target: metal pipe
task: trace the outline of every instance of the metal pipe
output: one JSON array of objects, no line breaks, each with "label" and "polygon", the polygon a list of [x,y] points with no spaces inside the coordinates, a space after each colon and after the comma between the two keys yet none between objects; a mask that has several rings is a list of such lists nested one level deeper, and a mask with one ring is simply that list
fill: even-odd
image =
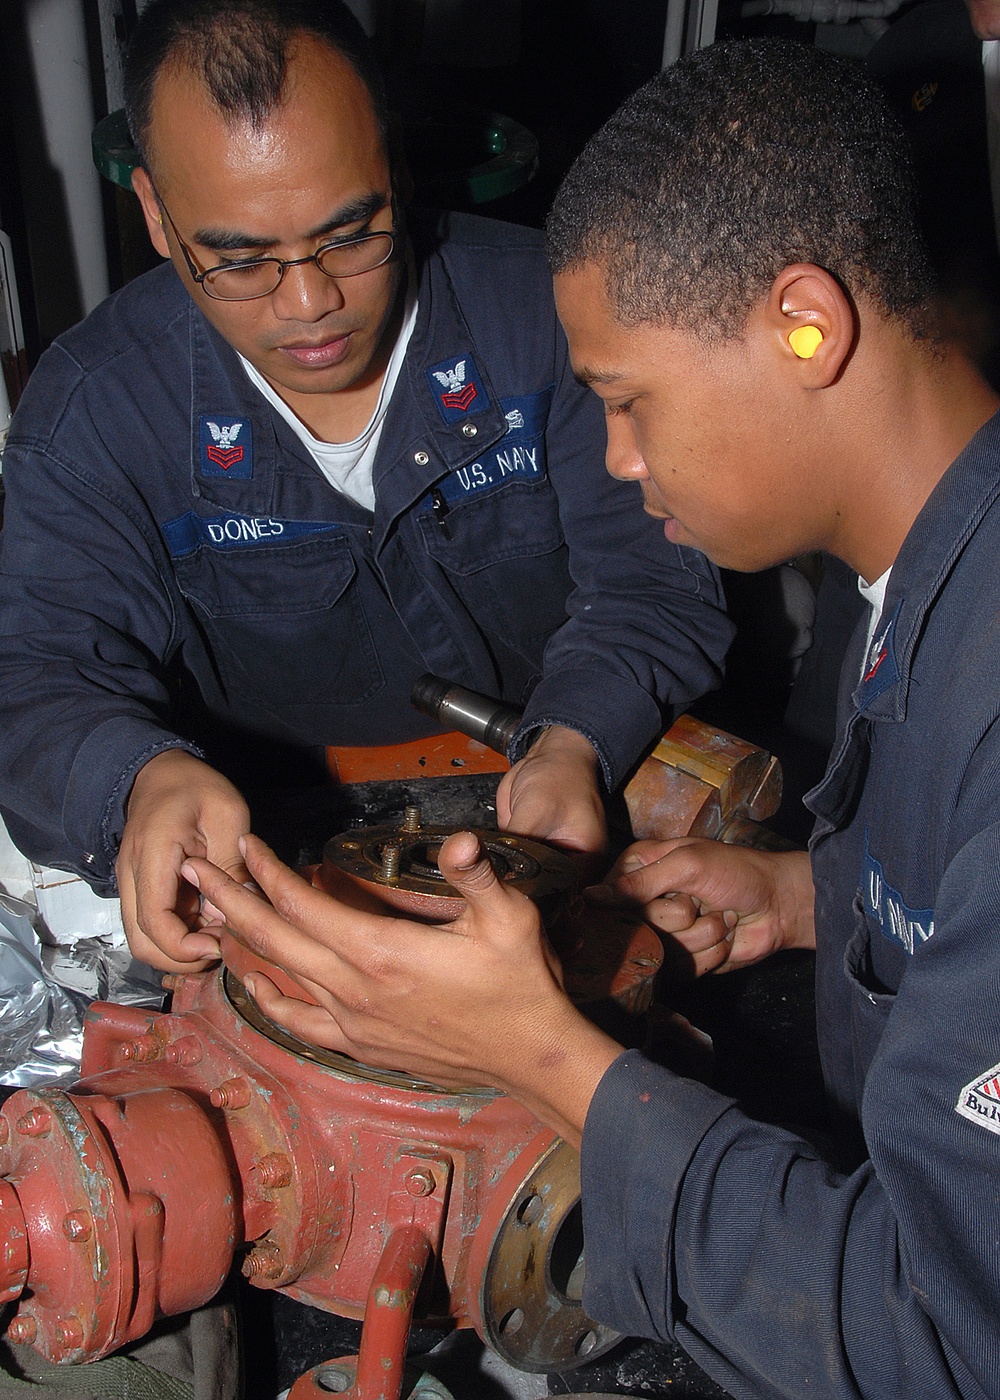
[{"label": "metal pipe", "polygon": [[[38,303],[43,335],[53,336],[67,327],[66,316],[85,315],[109,295],[109,284],[99,177],[93,165],[89,138],[95,119],[82,0],[29,0],[24,18],[42,128],[44,155],[59,185],[67,246],[63,251],[75,270],[76,307],[48,306],[44,276],[38,277]],[[49,201],[44,208],[26,191],[30,237],[35,257],[39,230],[52,224],[51,184],[44,195]],[[46,239],[46,251],[50,251],[51,239]]]},{"label": "metal pipe", "polygon": [[418,710],[441,722],[445,727],[458,730],[505,756],[521,720],[520,711],[495,699],[454,684],[428,673],[418,679],[411,694],[411,704]]},{"label": "metal pipe", "polygon": [[747,18],[777,14],[789,15],[801,22],[845,24],[855,19],[879,19],[895,13],[900,7],[902,0],[745,0],[740,12],[742,18]]},{"label": "metal pipe", "polygon": [[661,68],[666,69],[682,56],[686,9],[686,0],[668,0]]}]

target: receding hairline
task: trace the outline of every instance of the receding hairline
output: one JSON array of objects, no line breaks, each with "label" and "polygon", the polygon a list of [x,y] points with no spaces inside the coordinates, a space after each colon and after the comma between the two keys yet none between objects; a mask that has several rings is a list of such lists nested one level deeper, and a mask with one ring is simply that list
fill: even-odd
[{"label": "receding hairline", "polygon": [[143,166],[150,174],[155,163],[155,136],[156,112],[164,78],[191,82],[205,98],[208,105],[228,129],[235,131],[248,126],[262,131],[291,100],[290,90],[294,81],[293,69],[302,51],[316,45],[334,57],[356,84],[368,108],[388,163],[389,157],[387,141],[381,129],[377,110],[367,83],[348,55],[323,35],[305,28],[290,31],[284,51],[285,70],[278,99],[260,119],[247,112],[229,112],[215,100],[201,60],[197,36],[180,35],[157,69],[151,87]]}]

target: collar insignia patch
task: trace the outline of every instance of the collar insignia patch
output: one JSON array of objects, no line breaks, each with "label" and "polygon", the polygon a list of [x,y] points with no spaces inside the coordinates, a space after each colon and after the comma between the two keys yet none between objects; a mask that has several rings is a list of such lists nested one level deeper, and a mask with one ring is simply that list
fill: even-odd
[{"label": "collar insignia patch", "polygon": [[461,358],[445,361],[427,370],[428,380],[445,423],[450,424],[460,420],[473,408],[478,413],[489,406],[489,400],[474,360],[469,354]]},{"label": "collar insignia patch", "polygon": [[868,652],[865,669],[861,682],[858,707],[863,710],[879,695],[898,681],[900,674],[895,658],[894,641],[896,625],[902,606],[900,601],[887,624],[880,623]]},{"label": "collar insignia patch", "polygon": [[1000,1064],[998,1064],[963,1087],[955,1106],[956,1112],[982,1127],[994,1133],[1000,1134]]},{"label": "collar insignia patch", "polygon": [[250,421],[221,415],[206,416],[200,418],[200,440],[199,469],[203,475],[248,480],[252,478],[252,431]]}]

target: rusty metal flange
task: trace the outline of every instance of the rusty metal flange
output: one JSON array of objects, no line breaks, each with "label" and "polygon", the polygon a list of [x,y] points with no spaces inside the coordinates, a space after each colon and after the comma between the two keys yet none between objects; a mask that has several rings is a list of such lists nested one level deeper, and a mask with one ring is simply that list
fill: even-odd
[{"label": "rusty metal flange", "polygon": [[[374,889],[383,900],[414,915],[441,919],[457,917],[466,901],[443,877],[437,865],[437,853],[453,828],[419,825],[419,817],[410,829],[386,827],[356,829],[332,838],[324,849],[320,883],[325,870],[337,872]],[[570,856],[540,842],[517,835],[477,829],[473,832],[500,879],[533,900],[545,914],[551,914],[577,884],[577,866]]]},{"label": "rusty metal flange", "polygon": [[[482,1277],[476,1323],[480,1335],[508,1363],[526,1372],[566,1372],[603,1354],[619,1341],[621,1334],[592,1320],[582,1308],[583,1244],[578,1153],[564,1141],[558,1139],[539,1155],[527,1147],[495,1194],[477,1233],[470,1262],[470,1275]],[[534,1158],[534,1164],[525,1176],[524,1164]]]}]

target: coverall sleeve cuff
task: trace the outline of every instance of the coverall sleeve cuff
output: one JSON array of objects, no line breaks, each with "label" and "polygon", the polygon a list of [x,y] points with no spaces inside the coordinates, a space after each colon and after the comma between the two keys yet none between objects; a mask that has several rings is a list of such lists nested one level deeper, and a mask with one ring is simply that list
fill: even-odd
[{"label": "coverall sleeve cuff", "polygon": [[[717,1120],[733,1108],[733,1101],[697,1082],[681,1077],[647,1059],[640,1051],[631,1050],[617,1058],[603,1076],[587,1113],[581,1151],[581,1180],[586,1253],[585,1308],[593,1316],[627,1334],[673,1340],[673,1301],[669,1294],[673,1274],[673,1222],[685,1174],[701,1142]],[[663,1278],[668,1297],[646,1298],[643,1283],[651,1278]]]},{"label": "coverall sleeve cuff", "polygon": [[82,853],[82,866],[88,881],[99,895],[117,895],[114,867],[125,823],[125,809],[135,777],[141,767],[158,753],[171,749],[182,749],[198,757],[204,756],[198,747],[147,720],[135,717],[117,717],[106,721],[90,734],[78,751],[70,773],[66,791],[65,828],[69,839]]},{"label": "coverall sleeve cuff", "polygon": [[658,737],[666,726],[659,705],[647,692],[622,677],[579,670],[542,678],[531,697],[522,721],[508,748],[508,757],[513,764],[525,755],[537,730],[552,725],[559,725],[579,732],[591,742],[598,756],[607,792],[612,792],[627,778],[648,745]]}]

